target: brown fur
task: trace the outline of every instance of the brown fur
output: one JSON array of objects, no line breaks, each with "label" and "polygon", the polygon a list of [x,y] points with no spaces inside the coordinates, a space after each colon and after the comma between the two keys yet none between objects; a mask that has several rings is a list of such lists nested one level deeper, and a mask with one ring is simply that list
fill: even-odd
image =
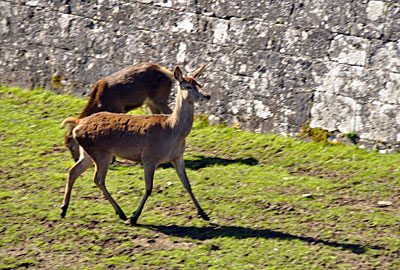
[{"label": "brown fur", "polygon": [[[181,86],[177,94],[175,108],[171,115],[150,115],[136,116],[103,112],[97,113],[82,119],[74,118],[67,118],[61,125],[68,124],[72,126],[72,135],[80,147],[80,157],[77,163],[70,169],[63,203],[61,216],[65,216],[69,203],[71,190],[75,179],[94,162],[96,166],[96,171],[94,180],[110,202],[121,219],[127,219],[124,213],[108,192],[105,186],[105,177],[113,155],[134,161],[143,163],[145,174],[146,192],[138,208],[131,219],[131,223],[135,224],[152,189],[154,171],[160,163],[172,162],[184,186],[190,195],[202,218],[208,220],[208,216],[204,213],[193,194],[185,172],[183,157],[185,146],[185,139],[188,135],[192,127],[194,114],[194,102],[201,99],[209,99],[209,95],[203,93],[197,82],[191,77],[182,77],[178,66],[175,70],[175,77]],[[196,77],[201,70],[194,73]]]},{"label": "brown fur", "polygon": [[[109,76],[103,78],[96,83],[92,91],[86,106],[80,114],[79,118],[83,118],[98,112],[105,111],[119,113],[126,113],[143,105],[144,104],[148,105],[153,114],[169,114],[172,112],[168,105],[168,100],[171,90],[173,79],[172,72],[156,64],[148,63],[141,63],[139,64],[127,67]],[[71,152],[75,162],[79,157],[78,144],[72,139],[71,128],[66,131],[65,140],[65,144]]]},{"label": "brown fur", "polygon": [[61,123],[60,127],[62,127],[66,125],[70,125],[70,126],[74,127],[79,124],[80,120],[81,119],[70,117],[66,119]]}]

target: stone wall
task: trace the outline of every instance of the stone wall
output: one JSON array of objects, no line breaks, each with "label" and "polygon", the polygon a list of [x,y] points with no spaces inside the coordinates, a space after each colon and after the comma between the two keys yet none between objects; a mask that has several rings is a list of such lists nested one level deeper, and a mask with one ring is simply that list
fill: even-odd
[{"label": "stone wall", "polygon": [[119,0],[53,0],[0,0],[0,82],[7,85],[17,85],[27,88],[42,87],[56,92],[87,96],[97,80],[126,66],[143,61],[156,62],[172,70],[179,63],[187,73],[205,63],[209,64],[201,80],[205,89],[212,93],[212,100],[207,104],[200,104],[197,111],[209,115],[210,122],[222,122],[256,132],[294,135],[300,132],[302,124],[321,128],[338,133],[356,133],[361,143],[380,142],[379,147],[396,146],[400,141],[400,4],[397,0],[336,0],[261,0],[255,1],[233,0],[166,0],[162,1],[142,0],[137,1]]}]

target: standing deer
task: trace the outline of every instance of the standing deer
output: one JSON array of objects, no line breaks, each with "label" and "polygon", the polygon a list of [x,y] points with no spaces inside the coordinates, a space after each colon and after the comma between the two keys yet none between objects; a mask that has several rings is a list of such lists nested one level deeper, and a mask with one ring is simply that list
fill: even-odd
[{"label": "standing deer", "polygon": [[101,112],[82,119],[76,118],[66,118],[61,125],[71,125],[73,137],[80,146],[80,157],[74,166],[69,170],[67,183],[63,202],[61,208],[61,216],[65,217],[69,205],[72,187],[77,177],[81,175],[91,164],[95,162],[95,172],[94,181],[112,205],[119,216],[122,220],[128,220],[124,213],[108,192],[105,185],[105,178],[113,155],[123,158],[142,163],[144,168],[145,184],[145,193],[137,209],[130,220],[131,225],[136,224],[146,201],[152,192],[154,171],[160,163],[172,162],[183,185],[189,194],[200,216],[205,220],[210,220],[198,203],[193,193],[185,171],[185,166],[183,156],[185,149],[185,139],[189,134],[192,128],[194,116],[194,102],[201,100],[207,100],[211,97],[203,91],[195,79],[203,69],[205,65],[193,72],[192,77],[182,77],[182,73],[178,65],[174,70],[174,77],[179,83],[174,111],[169,115],[142,115],[138,116]]},{"label": "standing deer", "polygon": [[[103,78],[96,83],[92,91],[86,106],[78,118],[83,118],[98,112],[105,111],[117,113],[126,113],[145,104],[148,106],[153,114],[169,114],[172,112],[168,105],[168,100],[171,90],[173,80],[173,76],[172,72],[158,65],[144,62],[139,64],[133,65],[125,68],[109,76]],[[72,137],[71,129],[69,128],[66,133],[65,138],[65,144],[70,151],[75,161],[79,160],[79,146]]]}]

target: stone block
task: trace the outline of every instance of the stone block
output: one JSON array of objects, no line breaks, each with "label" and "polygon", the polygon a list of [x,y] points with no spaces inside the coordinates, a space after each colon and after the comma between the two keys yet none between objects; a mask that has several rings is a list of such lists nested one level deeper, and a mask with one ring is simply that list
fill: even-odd
[{"label": "stone block", "polygon": [[262,19],[268,22],[276,23],[279,22],[289,22],[293,6],[293,0],[273,1],[266,0],[256,1],[251,1],[239,0],[235,1],[219,0],[216,1],[211,1],[211,4],[208,9],[208,12],[212,12],[216,16],[222,18],[229,18],[233,17],[242,18],[253,18]]},{"label": "stone block", "polygon": [[305,29],[313,28],[324,29],[334,33],[339,33],[348,34],[351,28],[351,24],[354,19],[354,14],[352,1],[343,0],[331,1],[309,0],[303,1],[296,1],[295,4],[292,23],[296,28]]},{"label": "stone block", "polygon": [[395,104],[400,105],[400,73],[389,73],[384,77],[383,78],[386,83],[380,90],[376,98],[379,101],[385,104]]},{"label": "stone block", "polygon": [[281,38],[279,52],[283,54],[291,55],[296,56],[309,57],[313,59],[325,59],[328,55],[328,51],[330,43],[332,36],[328,31],[317,29],[303,30],[301,29],[287,28],[282,37],[275,36],[276,40]]},{"label": "stone block", "polygon": [[227,31],[227,41],[236,45],[243,46],[250,49],[254,51],[263,49],[267,48],[270,41],[272,29],[273,25],[259,21],[255,21],[251,19],[241,19],[233,18],[229,20],[229,31]]},{"label": "stone block", "polygon": [[376,69],[388,70],[394,72],[400,73],[400,41],[394,42],[372,41],[370,51],[370,55],[368,63],[369,66]]},{"label": "stone block", "polygon": [[400,40],[400,3],[399,3],[395,1],[390,1],[386,3],[385,12],[384,36],[383,38],[386,40],[396,41]]},{"label": "stone block", "polygon": [[[370,101],[377,97],[379,91],[385,88],[385,73],[382,71],[369,70],[356,66],[350,66],[343,64],[329,62],[322,64],[313,66],[313,78],[315,81],[316,87],[316,91],[330,95],[338,95],[355,98],[355,99],[365,101]],[[321,66],[325,65],[325,67]]]},{"label": "stone block", "polygon": [[364,122],[362,114],[362,105],[355,98],[338,95],[323,93],[325,92],[315,91],[313,99],[313,105],[311,109],[311,115],[310,128],[321,128],[330,131],[338,131],[342,133],[346,133],[355,132],[357,135],[363,128]]},{"label": "stone block", "polygon": [[383,36],[384,30],[385,21],[387,10],[387,4],[383,1],[378,1],[373,0],[369,1],[355,1],[354,10],[355,18],[354,22],[351,27],[351,34],[359,36],[370,39],[373,38],[377,39]]},{"label": "stone block", "polygon": [[396,104],[388,104],[382,103],[378,101],[373,101],[375,102],[363,104],[362,113],[363,111],[363,124],[358,133],[357,133],[361,139],[364,139],[372,141],[380,141],[388,143],[395,143],[400,141],[400,116],[398,112],[400,108],[400,105]]},{"label": "stone block", "polygon": [[329,48],[330,59],[339,63],[347,64],[351,65],[364,66],[367,60],[367,51],[369,44],[369,40],[363,38],[350,36],[340,35],[336,35],[332,41],[330,49]]}]

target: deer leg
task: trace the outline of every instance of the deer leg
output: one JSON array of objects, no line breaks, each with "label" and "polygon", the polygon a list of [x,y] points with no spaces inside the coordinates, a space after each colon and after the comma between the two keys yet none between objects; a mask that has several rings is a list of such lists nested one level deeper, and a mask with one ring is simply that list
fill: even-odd
[{"label": "deer leg", "polygon": [[179,177],[185,189],[186,189],[190,196],[194,204],[198,211],[198,214],[205,220],[210,220],[207,214],[203,211],[195,197],[192,191],[187,175],[186,176],[185,166],[184,162],[183,157],[181,157],[172,161],[172,162]]},{"label": "deer leg", "polygon": [[85,153],[84,153],[82,149],[81,154],[82,152],[81,157],[71,169],[69,170],[67,183],[66,185],[64,197],[63,202],[60,208],[62,209],[61,213],[61,217],[65,217],[69,205],[71,193],[75,181],[84,171],[88,169],[91,164],[93,163],[89,156]]},{"label": "deer leg", "polygon": [[150,110],[152,114],[159,114],[162,112],[157,108],[150,102],[146,104]]},{"label": "deer leg", "polygon": [[148,198],[152,192],[153,184],[154,173],[156,168],[155,164],[144,163],[143,166],[144,166],[145,186],[145,193],[140,203],[140,204],[134,213],[130,220],[131,225],[137,224],[136,223],[143,209],[145,203]]},{"label": "deer leg", "polygon": [[65,145],[69,150],[75,162],[77,162],[78,161],[80,156],[79,147],[78,143],[75,141],[72,135],[72,128],[68,127],[68,129],[65,135]]},{"label": "deer leg", "polygon": [[127,218],[123,211],[112,197],[106,188],[105,184],[105,180],[106,176],[112,157],[112,155],[102,155],[101,159],[97,159],[96,157],[95,161],[96,169],[94,179],[95,184],[99,187],[103,194],[111,204],[115,210],[117,215],[119,215],[120,219],[125,220],[127,220]]},{"label": "deer leg", "polygon": [[171,114],[172,112],[172,111],[168,106],[166,103],[158,102],[154,102],[154,105],[158,111],[159,110],[161,113],[166,114]]}]

